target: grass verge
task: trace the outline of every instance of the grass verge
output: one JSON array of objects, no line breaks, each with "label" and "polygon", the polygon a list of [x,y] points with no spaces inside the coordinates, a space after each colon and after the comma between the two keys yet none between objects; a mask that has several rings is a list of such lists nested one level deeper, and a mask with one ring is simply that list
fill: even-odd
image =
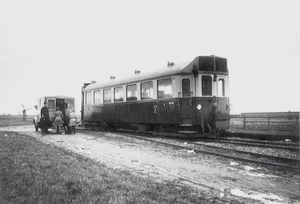
[{"label": "grass verge", "polygon": [[33,130],[34,129],[33,120],[29,118],[25,121],[22,120],[22,118],[14,119],[16,118],[4,118],[0,116],[0,127],[15,126],[32,125]]},{"label": "grass verge", "polygon": [[13,132],[0,131],[0,203],[41,203],[45,204],[50,203],[122,203],[223,203],[216,197],[211,197],[201,192],[189,188],[179,187],[170,183],[157,183],[150,179],[147,179],[132,175],[131,172],[111,169],[92,160],[67,151],[63,149],[42,143],[28,136]]}]

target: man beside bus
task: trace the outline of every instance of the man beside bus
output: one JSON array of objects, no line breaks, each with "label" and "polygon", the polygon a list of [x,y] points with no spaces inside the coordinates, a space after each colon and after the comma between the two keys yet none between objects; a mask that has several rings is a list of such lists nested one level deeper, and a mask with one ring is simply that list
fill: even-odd
[{"label": "man beside bus", "polygon": [[47,133],[50,122],[49,111],[47,105],[48,105],[47,102],[44,102],[44,106],[41,110],[41,117],[40,122],[41,126],[42,134],[46,134]]}]

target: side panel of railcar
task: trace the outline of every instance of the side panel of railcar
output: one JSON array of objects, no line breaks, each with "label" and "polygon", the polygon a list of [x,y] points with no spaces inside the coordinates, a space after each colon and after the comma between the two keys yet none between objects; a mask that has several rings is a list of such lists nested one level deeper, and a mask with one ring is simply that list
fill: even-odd
[{"label": "side panel of railcar", "polygon": [[[145,102],[129,102],[98,105],[93,105],[85,106],[84,117],[84,121],[88,122],[105,123],[149,124],[170,124],[175,125],[186,124],[199,125],[203,124],[208,125],[212,128],[226,128],[229,124],[229,113],[227,107],[229,103],[228,97],[193,97],[189,98],[173,98],[161,100],[153,100]],[[199,110],[196,108],[197,104],[201,104],[201,109]],[[186,115],[182,114],[183,111],[189,112]]]}]

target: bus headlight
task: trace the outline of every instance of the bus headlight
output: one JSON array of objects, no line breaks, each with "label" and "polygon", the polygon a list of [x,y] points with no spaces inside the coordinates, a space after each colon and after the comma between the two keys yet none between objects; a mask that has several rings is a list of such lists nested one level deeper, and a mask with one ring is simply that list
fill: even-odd
[{"label": "bus headlight", "polygon": [[201,105],[199,103],[197,106],[198,111],[199,110],[201,110]]}]

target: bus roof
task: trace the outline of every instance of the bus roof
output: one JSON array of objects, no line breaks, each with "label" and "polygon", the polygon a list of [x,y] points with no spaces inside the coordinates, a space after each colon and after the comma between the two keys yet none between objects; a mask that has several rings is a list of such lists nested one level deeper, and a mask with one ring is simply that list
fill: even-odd
[{"label": "bus roof", "polygon": [[52,96],[43,96],[38,98],[38,99],[47,98],[55,98],[68,99],[75,99],[75,97],[71,97],[58,95],[54,95]]}]

